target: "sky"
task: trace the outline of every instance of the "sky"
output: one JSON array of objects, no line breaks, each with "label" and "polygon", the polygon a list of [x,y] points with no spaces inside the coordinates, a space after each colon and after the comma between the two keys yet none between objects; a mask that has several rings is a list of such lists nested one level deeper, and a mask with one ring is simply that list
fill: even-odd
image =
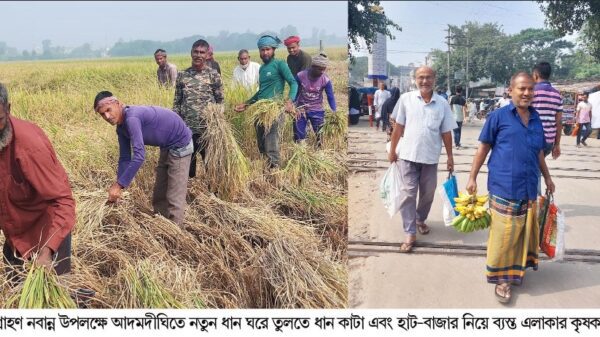
[{"label": "sky", "polygon": [[241,33],[248,31],[259,33],[266,30],[278,31],[289,24],[297,28],[300,35],[311,36],[313,27],[341,37],[347,36],[347,4],[343,1],[326,1],[314,2],[292,1],[213,1],[201,2],[183,1],[179,2],[163,1],[99,2],[73,1],[51,2],[8,2],[0,1],[0,32],[0,40],[20,50],[41,47],[41,41],[49,38],[54,46],[76,47],[88,42],[92,44],[92,48],[110,47],[121,38],[125,41],[140,39],[167,41],[194,35],[216,35],[222,30]]},{"label": "sky", "polygon": [[[395,65],[407,65],[411,62],[416,65],[424,64],[426,53],[434,49],[448,50],[445,41],[447,24],[461,25],[468,21],[476,21],[480,23],[493,22],[499,23],[506,34],[515,34],[526,28],[545,28],[544,21],[545,17],[537,3],[532,1],[402,1],[398,2],[380,1],[387,17],[402,27],[402,32],[394,30],[395,40],[387,39],[388,61]],[[366,53],[360,53],[359,55],[366,55]]]}]

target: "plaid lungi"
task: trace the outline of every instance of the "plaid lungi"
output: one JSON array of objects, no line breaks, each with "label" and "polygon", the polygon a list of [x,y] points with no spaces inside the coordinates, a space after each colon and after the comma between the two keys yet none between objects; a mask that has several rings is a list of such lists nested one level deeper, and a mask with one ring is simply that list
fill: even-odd
[{"label": "plaid lungi", "polygon": [[509,200],[491,195],[490,199],[491,223],[487,247],[487,281],[494,284],[509,283],[520,285],[523,279],[527,267],[537,270],[538,264],[539,242],[539,230],[537,218],[537,202],[533,200]]}]

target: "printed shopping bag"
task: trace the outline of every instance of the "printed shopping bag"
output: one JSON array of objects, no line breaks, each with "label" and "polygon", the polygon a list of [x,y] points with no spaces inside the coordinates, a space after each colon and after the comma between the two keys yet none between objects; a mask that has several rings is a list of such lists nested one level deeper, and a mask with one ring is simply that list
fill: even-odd
[{"label": "printed shopping bag", "polygon": [[540,208],[540,249],[549,257],[554,261],[559,261],[563,259],[565,247],[564,238],[565,222],[564,215],[557,206],[554,201],[552,194],[547,193],[546,196],[540,196],[539,200]]}]

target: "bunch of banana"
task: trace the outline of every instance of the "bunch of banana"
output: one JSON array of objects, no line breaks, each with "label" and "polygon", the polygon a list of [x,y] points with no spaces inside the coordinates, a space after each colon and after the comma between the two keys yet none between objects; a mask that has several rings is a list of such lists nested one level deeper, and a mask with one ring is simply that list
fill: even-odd
[{"label": "bunch of banana", "polygon": [[459,191],[459,197],[453,199],[456,203],[455,210],[460,213],[457,217],[455,217],[452,224],[455,229],[460,232],[470,232],[477,230],[488,228],[491,221],[491,217],[484,205],[488,199],[488,195],[477,196],[476,194],[470,195]]}]

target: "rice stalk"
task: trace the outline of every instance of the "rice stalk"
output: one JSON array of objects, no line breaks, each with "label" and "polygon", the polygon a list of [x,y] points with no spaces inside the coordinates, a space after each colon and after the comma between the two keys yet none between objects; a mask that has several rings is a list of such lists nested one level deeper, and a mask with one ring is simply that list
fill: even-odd
[{"label": "rice stalk", "polygon": [[127,286],[127,291],[129,308],[183,308],[183,305],[175,299],[173,295],[167,291],[163,285],[153,276],[152,269],[149,261],[143,261],[135,267],[128,267],[124,274],[124,279]]},{"label": "rice stalk", "polygon": [[59,283],[58,278],[53,268],[49,270],[47,267],[37,264],[34,259],[33,263],[29,263],[29,270],[24,282],[20,285],[21,287],[20,293],[18,293],[7,301],[5,305],[9,309],[13,304],[18,301],[18,309],[41,309],[45,308],[60,309],[70,309],[77,308],[77,306],[69,294],[68,290]]},{"label": "rice stalk", "polygon": [[249,121],[255,125],[257,124],[263,126],[267,131],[270,130],[273,125],[280,117],[284,111],[285,107],[285,102],[281,99],[261,99],[251,105],[249,109],[250,117]]},{"label": "rice stalk", "polygon": [[333,149],[341,149],[346,147],[346,141],[348,126],[348,120],[347,115],[340,112],[335,113],[329,110],[327,110],[325,114],[325,120],[323,125],[320,131],[322,138],[322,142],[325,147]]},{"label": "rice stalk", "polygon": [[206,130],[203,135],[203,141],[206,145],[206,177],[209,185],[220,197],[228,200],[232,200],[239,196],[247,190],[248,182],[250,174],[250,163],[241,150],[233,135],[233,131],[225,118],[222,105],[209,104],[205,110],[204,115],[207,126]]},{"label": "rice stalk", "polygon": [[343,168],[328,156],[325,151],[316,151],[305,144],[307,143],[295,143],[290,145],[290,156],[286,163],[284,168],[280,171],[293,185],[300,185],[308,183],[314,179],[322,179],[326,180],[338,177],[343,173]]}]

